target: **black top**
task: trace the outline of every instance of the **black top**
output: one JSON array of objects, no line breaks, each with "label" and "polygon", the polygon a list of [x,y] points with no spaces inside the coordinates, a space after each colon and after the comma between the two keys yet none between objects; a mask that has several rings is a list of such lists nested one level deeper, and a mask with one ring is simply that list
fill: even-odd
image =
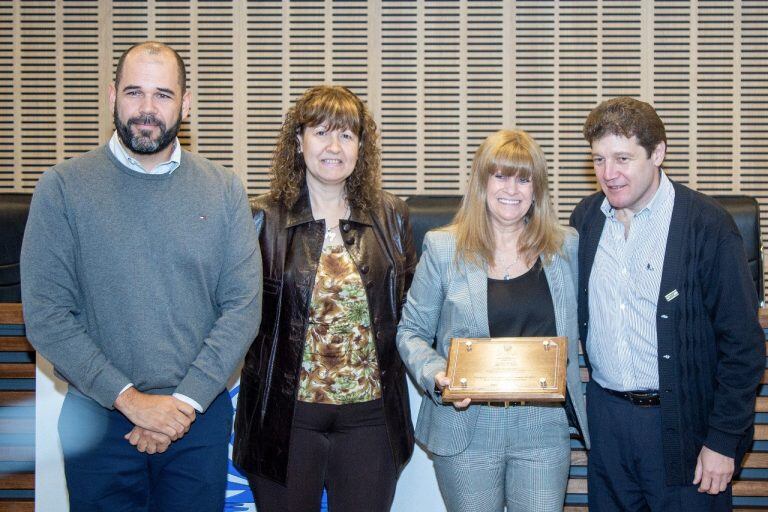
[{"label": "black top", "polygon": [[488,312],[489,332],[491,337],[515,337],[556,336],[557,332],[554,307],[547,280],[539,258],[532,268],[520,276],[507,280],[492,279],[488,277]]}]

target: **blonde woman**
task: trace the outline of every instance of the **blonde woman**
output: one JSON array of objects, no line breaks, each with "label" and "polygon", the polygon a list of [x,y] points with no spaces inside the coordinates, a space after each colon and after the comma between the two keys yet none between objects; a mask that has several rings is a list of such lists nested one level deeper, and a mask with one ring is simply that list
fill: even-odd
[{"label": "blonde woman", "polygon": [[[438,482],[448,510],[458,512],[519,511],[542,512],[562,510],[570,462],[570,431],[581,432],[588,444],[584,402],[578,372],[578,335],[576,315],[576,233],[559,225],[548,192],[545,154],[526,132],[503,130],[489,136],[475,153],[468,190],[451,225],[428,233],[400,323],[397,338],[398,349],[410,372],[425,392],[417,423],[416,437],[432,453]],[[442,402],[440,392],[449,382],[445,374],[447,353],[451,337],[556,336],[569,337],[569,359],[567,371],[568,398],[565,404],[536,404],[474,403],[467,399],[454,405]]]}]

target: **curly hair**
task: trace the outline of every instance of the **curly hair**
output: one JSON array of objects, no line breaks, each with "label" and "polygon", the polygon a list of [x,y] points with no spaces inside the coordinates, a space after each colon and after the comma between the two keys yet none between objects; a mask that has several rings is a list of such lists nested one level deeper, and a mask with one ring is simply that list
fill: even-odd
[{"label": "curly hair", "polygon": [[289,209],[295,204],[306,181],[306,164],[303,156],[299,151],[298,137],[303,134],[305,128],[324,124],[331,130],[350,130],[357,134],[359,141],[358,157],[354,169],[345,182],[346,196],[351,207],[369,211],[379,200],[381,187],[380,154],[376,124],[366,105],[345,86],[323,85],[309,88],[288,111],[277,139],[271,166],[272,175],[269,192],[275,200]]},{"label": "curly hair", "polygon": [[617,97],[602,102],[589,113],[583,128],[583,134],[589,145],[607,135],[617,135],[629,138],[636,137],[639,145],[645,149],[649,158],[660,142],[668,143],[664,125],[653,107],[647,103],[630,97]]}]

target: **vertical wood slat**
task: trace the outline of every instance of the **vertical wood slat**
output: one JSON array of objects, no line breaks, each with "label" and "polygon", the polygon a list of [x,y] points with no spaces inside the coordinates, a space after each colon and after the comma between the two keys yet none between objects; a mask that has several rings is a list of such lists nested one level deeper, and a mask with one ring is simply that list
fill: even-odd
[{"label": "vertical wood slat", "polygon": [[732,107],[733,119],[731,124],[733,132],[731,149],[732,151],[731,181],[734,193],[741,193],[741,178],[742,174],[741,163],[742,146],[741,133],[742,126],[741,109],[741,92],[742,86],[741,73],[737,71],[742,69],[741,56],[742,49],[741,44],[742,35],[741,28],[742,13],[741,8],[741,1],[734,1],[733,32],[733,66]]},{"label": "vertical wood slat", "polygon": [[653,75],[654,65],[654,41],[653,18],[654,20],[653,2],[644,0],[641,4],[641,21],[640,64],[641,68],[640,79],[640,99],[654,105]]},{"label": "vertical wood slat", "polygon": [[[13,39],[12,43],[13,47],[12,58],[12,97],[13,125],[13,148],[23,148],[21,128],[21,121],[22,116],[21,111],[22,106],[21,87],[21,74],[22,58],[21,45],[22,41],[21,34],[21,4],[19,0],[14,0],[12,7],[12,23]],[[13,150],[13,158],[14,188],[19,191],[23,190],[22,169],[22,151]]]},{"label": "vertical wood slat", "polygon": [[244,184],[247,184],[248,159],[248,109],[244,107],[248,104],[248,90],[247,85],[249,81],[248,62],[248,46],[247,11],[245,2],[239,1],[233,4],[232,44],[233,50],[233,89],[232,94],[233,114],[233,132],[232,151],[233,163],[232,170],[240,177]]},{"label": "vertical wood slat", "polygon": [[561,3],[556,0],[554,3],[554,14],[553,47],[554,49],[553,60],[555,64],[553,72],[553,87],[554,91],[552,109],[553,134],[551,162],[552,168],[552,172],[550,176],[550,195],[552,203],[555,205],[559,204],[560,198],[560,181],[558,177],[561,166],[560,163],[560,134],[561,130],[560,103],[560,98],[559,94],[560,86],[560,68],[557,64],[559,60],[561,41],[560,8]]},{"label": "vertical wood slat", "polygon": [[504,2],[503,7],[503,32],[513,44],[505,44],[503,51],[503,74],[502,78],[503,96],[502,109],[503,128],[514,129],[517,127],[516,104],[516,94],[515,94],[517,82],[515,77],[517,66],[516,56],[517,50],[515,42],[516,38],[516,2]]},{"label": "vertical wood slat", "polygon": [[457,140],[458,148],[458,169],[456,170],[459,177],[459,184],[458,191],[463,194],[466,189],[468,171],[467,156],[467,136],[468,108],[467,101],[468,95],[467,91],[468,81],[468,37],[467,33],[468,29],[468,0],[460,0],[458,7],[459,11],[459,53],[458,66],[459,70],[458,83],[458,136]]},{"label": "vertical wood slat", "polygon": [[690,164],[687,175],[688,185],[693,188],[697,188],[698,180],[696,172],[698,168],[698,105],[699,101],[698,92],[698,74],[699,70],[698,61],[698,8],[699,0],[691,0],[690,5],[690,52],[689,75],[689,96],[688,100],[689,114],[689,126],[694,128],[689,130],[688,137],[688,161]]},{"label": "vertical wood slat", "polygon": [[329,84],[333,83],[333,66],[334,62],[333,55],[334,46],[333,41],[334,11],[334,0],[325,0],[324,11],[324,42],[323,46],[324,54],[324,83]]},{"label": "vertical wood slat", "polygon": [[283,75],[282,94],[282,112],[285,113],[290,106],[290,93],[292,84],[291,81],[291,74],[287,71],[291,68],[290,37],[285,37],[286,34],[290,34],[290,25],[291,1],[282,1],[282,33],[284,34],[281,51]]},{"label": "vertical wood slat", "polygon": [[382,115],[381,82],[382,74],[381,70],[382,66],[382,35],[381,31],[382,19],[381,0],[368,0],[367,5],[367,40],[368,48],[367,85],[368,91],[367,104],[373,116],[380,133],[382,128]]},{"label": "vertical wood slat", "polygon": [[187,76],[187,86],[190,90],[191,96],[189,124],[189,135],[190,151],[198,152],[199,129],[197,113],[199,110],[199,64],[198,45],[193,43],[198,40],[198,0],[190,0],[190,11],[189,22],[190,40],[191,42],[188,61],[186,62]]},{"label": "vertical wood slat", "polygon": [[416,99],[415,112],[416,116],[415,125],[416,138],[415,143],[415,166],[417,173],[416,180],[416,193],[423,194],[425,190],[425,180],[422,171],[425,167],[424,153],[425,147],[425,113],[424,109],[425,99],[425,46],[424,42],[425,26],[425,8],[423,2],[418,2],[416,9],[416,30],[417,38],[415,43],[416,49],[416,67],[415,72],[416,88],[415,93]]},{"label": "vertical wood slat", "polygon": [[[54,82],[55,92],[55,125],[57,128],[55,131],[55,157],[56,161],[61,161],[64,157],[65,149],[64,138],[66,133],[64,129],[57,129],[65,126],[64,102],[64,40],[63,31],[59,30],[55,30],[55,66],[54,70],[55,74]],[[63,14],[63,0],[55,0],[54,8],[55,14],[55,26],[60,27],[64,25]]]},{"label": "vertical wood slat", "polygon": [[111,2],[105,2],[101,1],[98,5],[99,38],[98,57],[98,86],[103,92],[100,97],[101,99],[98,117],[98,131],[101,139],[106,141],[113,128],[113,122],[106,95],[107,84],[113,81],[114,72],[113,55],[113,8]]},{"label": "vertical wood slat", "polygon": [[155,0],[146,0],[147,26],[147,40],[157,40],[156,32],[157,26],[157,21]]},{"label": "vertical wood slat", "polygon": [[596,0],[596,16],[597,20],[596,27],[596,43],[595,66],[595,76],[598,78],[595,81],[595,96],[598,101],[602,100],[603,96],[603,82],[602,78],[604,75],[603,62],[604,56],[603,52],[604,44],[604,40],[603,36],[604,32],[603,28],[604,24],[604,0]]}]

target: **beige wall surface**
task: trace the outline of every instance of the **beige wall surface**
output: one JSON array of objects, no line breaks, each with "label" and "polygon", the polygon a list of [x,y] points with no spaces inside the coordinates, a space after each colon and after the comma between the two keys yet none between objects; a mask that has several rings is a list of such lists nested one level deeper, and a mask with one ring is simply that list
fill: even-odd
[{"label": "beige wall surface", "polygon": [[560,216],[565,219],[576,202],[595,187],[580,129],[588,110],[604,98],[628,94],[654,103],[667,125],[671,144],[666,166],[672,177],[707,193],[746,193],[768,202],[768,8],[763,0],[722,1],[620,0],[459,0],[443,1],[305,0],[299,1],[229,0],[5,0],[0,3],[0,191],[30,191],[44,169],[59,160],[77,155],[105,141],[112,127],[104,92],[119,53],[134,42],[155,38],[176,47],[188,63],[194,100],[191,120],[183,125],[182,140],[187,147],[236,170],[253,194],[266,190],[269,158],[282,115],[293,100],[310,85],[332,82],[349,86],[369,102],[382,130],[384,187],[401,195],[461,193],[474,149],[487,134],[503,126],[528,129],[544,147],[550,163],[551,183]]}]

